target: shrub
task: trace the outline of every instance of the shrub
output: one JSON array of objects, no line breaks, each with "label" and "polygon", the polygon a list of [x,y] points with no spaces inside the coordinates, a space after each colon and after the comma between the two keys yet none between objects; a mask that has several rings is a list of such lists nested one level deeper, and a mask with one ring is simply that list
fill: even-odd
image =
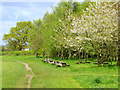
[{"label": "shrub", "polygon": [[1,55],[6,55],[10,56],[13,55],[13,51],[4,51],[6,52],[1,52]]},{"label": "shrub", "polygon": [[14,51],[13,54],[13,56],[19,56],[20,54],[20,52],[18,51]]},{"label": "shrub", "polygon": [[0,55],[6,55],[11,56],[11,55],[15,56],[19,56],[30,55],[34,55],[34,53],[31,49],[31,51],[9,51],[1,52]]}]

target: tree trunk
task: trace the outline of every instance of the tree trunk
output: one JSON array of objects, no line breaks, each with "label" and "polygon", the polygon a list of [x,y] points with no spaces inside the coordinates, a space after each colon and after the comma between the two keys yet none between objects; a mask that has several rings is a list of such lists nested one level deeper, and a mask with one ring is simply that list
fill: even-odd
[{"label": "tree trunk", "polygon": [[82,52],[81,59],[83,59],[83,50]]},{"label": "tree trunk", "polygon": [[111,66],[112,64],[113,56],[111,60]]},{"label": "tree trunk", "polygon": [[98,54],[97,57],[97,63],[99,61],[98,58]]},{"label": "tree trunk", "polygon": [[77,59],[77,54],[75,57],[76,61]]},{"label": "tree trunk", "polygon": [[85,61],[86,59],[86,52],[85,50],[84,59]]},{"label": "tree trunk", "polygon": [[79,57],[79,61],[80,59],[80,50],[78,55]]},{"label": "tree trunk", "polygon": [[58,52],[58,60],[59,58],[59,50]]},{"label": "tree trunk", "polygon": [[45,55],[43,53],[43,59],[45,59]]},{"label": "tree trunk", "polygon": [[36,59],[38,56],[38,50],[36,53]]},{"label": "tree trunk", "polygon": [[98,67],[100,63],[99,58],[99,53],[97,56]]},{"label": "tree trunk", "polygon": [[45,52],[43,50],[42,54],[43,52],[43,59],[45,59]]},{"label": "tree trunk", "polygon": [[55,59],[57,59],[57,56],[55,54]]},{"label": "tree trunk", "polygon": [[115,61],[117,61],[116,55],[115,57]]},{"label": "tree trunk", "polygon": [[53,60],[54,58],[54,53],[52,56]]},{"label": "tree trunk", "polygon": [[71,60],[71,51],[69,47],[69,60]]},{"label": "tree trunk", "polygon": [[61,60],[63,60],[63,49],[62,47],[61,56]]},{"label": "tree trunk", "polygon": [[88,58],[88,52],[87,54],[87,60]]},{"label": "tree trunk", "polygon": [[117,64],[115,65],[120,66],[120,61],[118,60],[117,59]]},{"label": "tree trunk", "polygon": [[111,56],[111,66],[112,64],[113,59],[114,61],[114,56]]}]

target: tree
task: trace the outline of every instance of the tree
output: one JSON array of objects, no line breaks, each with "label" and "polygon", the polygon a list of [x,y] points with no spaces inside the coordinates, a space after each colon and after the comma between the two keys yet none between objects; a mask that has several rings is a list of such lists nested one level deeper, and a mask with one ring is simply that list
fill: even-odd
[{"label": "tree", "polygon": [[5,46],[0,46],[0,51],[3,52],[5,51]]},{"label": "tree", "polygon": [[75,40],[76,34],[76,30],[74,29],[77,29],[75,23],[76,25],[76,19],[73,14],[70,13],[72,13],[70,9],[68,9],[67,11],[66,9],[65,17],[64,21],[59,19],[59,24],[55,29],[56,33],[54,38],[55,40],[58,44],[56,45],[57,47],[56,48],[62,47],[61,48],[62,51],[61,52],[63,55],[63,48],[67,48],[68,50],[69,55],[69,59],[71,59],[71,54],[72,48],[76,47],[75,46],[75,44],[76,38]]},{"label": "tree", "polygon": [[7,42],[7,47],[8,45],[9,50],[21,50],[25,48],[26,48],[28,40],[27,41],[27,36],[28,32],[31,27],[31,22],[29,21],[25,22],[25,21],[21,22],[17,22],[16,27],[12,27],[10,30],[10,33],[8,34],[4,34],[4,36],[3,40]]},{"label": "tree", "polygon": [[79,18],[83,13],[82,9],[83,10],[87,10],[85,9],[89,6],[89,2],[85,0],[83,0],[85,1],[81,3],[77,2],[73,2],[73,4],[72,5],[74,14],[76,14]]},{"label": "tree", "polygon": [[41,30],[41,25],[42,23],[40,19],[36,20],[34,20],[32,24],[32,28],[29,30],[28,37],[28,41],[29,45],[32,49],[33,51],[34,49],[35,53],[36,57],[38,57],[38,52],[42,47],[43,42]]},{"label": "tree", "polygon": [[52,37],[50,36],[54,35],[54,30],[53,29],[56,23],[56,18],[54,14],[49,14],[47,11],[43,18],[42,23],[42,30],[41,28],[42,32],[43,43],[44,41],[43,45],[44,44],[42,48],[43,53],[45,53],[45,55],[50,56],[50,55],[53,56],[51,55],[55,53],[52,52],[53,48],[54,50],[53,43],[54,45]]},{"label": "tree", "polygon": [[116,3],[103,2],[100,3],[96,2],[96,4],[90,4],[89,8],[86,8],[87,11],[84,11],[83,9],[84,14],[81,17],[81,21],[80,26],[81,24],[80,35],[85,38],[82,39],[87,42],[86,46],[87,45],[92,44],[88,47],[90,47],[90,46],[94,48],[94,52],[96,53],[98,57],[101,57],[101,62],[103,62],[107,56],[108,56],[112,57],[117,55],[118,48],[117,44],[118,38],[118,29],[117,31],[118,25],[118,19],[117,14],[118,10],[113,7]]}]

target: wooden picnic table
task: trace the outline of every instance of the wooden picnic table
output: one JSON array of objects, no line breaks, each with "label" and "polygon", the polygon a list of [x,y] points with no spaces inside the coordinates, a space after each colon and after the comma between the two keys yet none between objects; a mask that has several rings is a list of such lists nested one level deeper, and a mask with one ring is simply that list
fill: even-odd
[{"label": "wooden picnic table", "polygon": [[103,67],[104,64],[108,64],[110,63],[101,62],[103,63],[96,62],[98,63],[94,63],[92,64],[102,65]]},{"label": "wooden picnic table", "polygon": [[109,64],[107,63],[100,63],[96,62],[98,63],[92,63],[95,64]]},{"label": "wooden picnic table", "polygon": [[65,62],[61,62],[59,63],[63,65],[61,66],[66,66],[66,63]]},{"label": "wooden picnic table", "polygon": [[71,66],[69,65],[68,65],[64,62],[57,61],[53,61],[53,59],[52,59],[46,58],[48,59],[42,60],[41,61],[53,64],[56,64],[56,66],[60,67],[64,66],[62,67],[67,66]]},{"label": "wooden picnic table", "polygon": [[75,63],[78,64],[83,63],[83,64],[87,63],[91,63],[86,61],[88,60],[82,60],[78,62]]},{"label": "wooden picnic table", "polygon": [[64,62],[60,62],[55,65],[58,67],[60,67],[71,66],[67,64]]}]

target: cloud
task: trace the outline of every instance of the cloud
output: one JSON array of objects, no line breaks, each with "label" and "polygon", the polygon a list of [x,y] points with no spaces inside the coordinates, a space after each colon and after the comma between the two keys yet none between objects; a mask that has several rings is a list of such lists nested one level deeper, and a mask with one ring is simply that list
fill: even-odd
[{"label": "cloud", "polygon": [[[43,0],[36,2],[36,0],[34,0],[34,3],[33,0],[25,1],[27,0],[18,0],[20,2],[17,2],[17,0],[15,0],[16,1],[14,2],[11,1],[15,1],[13,0],[2,0],[1,2],[4,2],[1,4],[0,2],[0,13],[1,13],[0,16],[1,14],[0,18],[1,17],[3,18],[1,19],[0,20],[2,20],[2,23],[0,27],[1,33],[0,37],[1,39],[4,34],[5,33],[9,33],[11,27],[15,27],[17,22],[20,21],[31,21],[36,20],[40,18],[42,19],[44,15],[46,12],[47,11],[51,13],[52,11],[52,10],[51,6],[55,7],[60,1],[61,0]],[[2,4],[2,8],[1,7]]]},{"label": "cloud", "polygon": [[30,14],[31,13],[24,10],[22,10],[15,13],[16,16],[29,16]]},{"label": "cloud", "polygon": [[2,24],[0,26],[0,45],[4,45],[7,44],[3,41],[2,41],[4,34],[8,34],[10,32],[10,28],[13,27],[17,26],[16,25],[16,21],[2,21]]},{"label": "cloud", "polygon": [[51,5],[55,4],[52,2],[46,2],[36,3],[38,2],[31,3],[33,2],[18,3],[14,2],[12,3],[10,2],[8,3],[4,2],[6,3],[2,3],[2,17],[3,15],[2,20],[2,24],[0,24],[1,25],[3,26],[0,27],[1,33],[0,38],[2,38],[5,32],[6,34],[10,32],[10,28],[13,27],[15,27],[17,22],[20,21],[33,21],[33,19],[35,20],[41,18],[42,20],[42,18],[46,12],[47,11],[52,12]]}]

